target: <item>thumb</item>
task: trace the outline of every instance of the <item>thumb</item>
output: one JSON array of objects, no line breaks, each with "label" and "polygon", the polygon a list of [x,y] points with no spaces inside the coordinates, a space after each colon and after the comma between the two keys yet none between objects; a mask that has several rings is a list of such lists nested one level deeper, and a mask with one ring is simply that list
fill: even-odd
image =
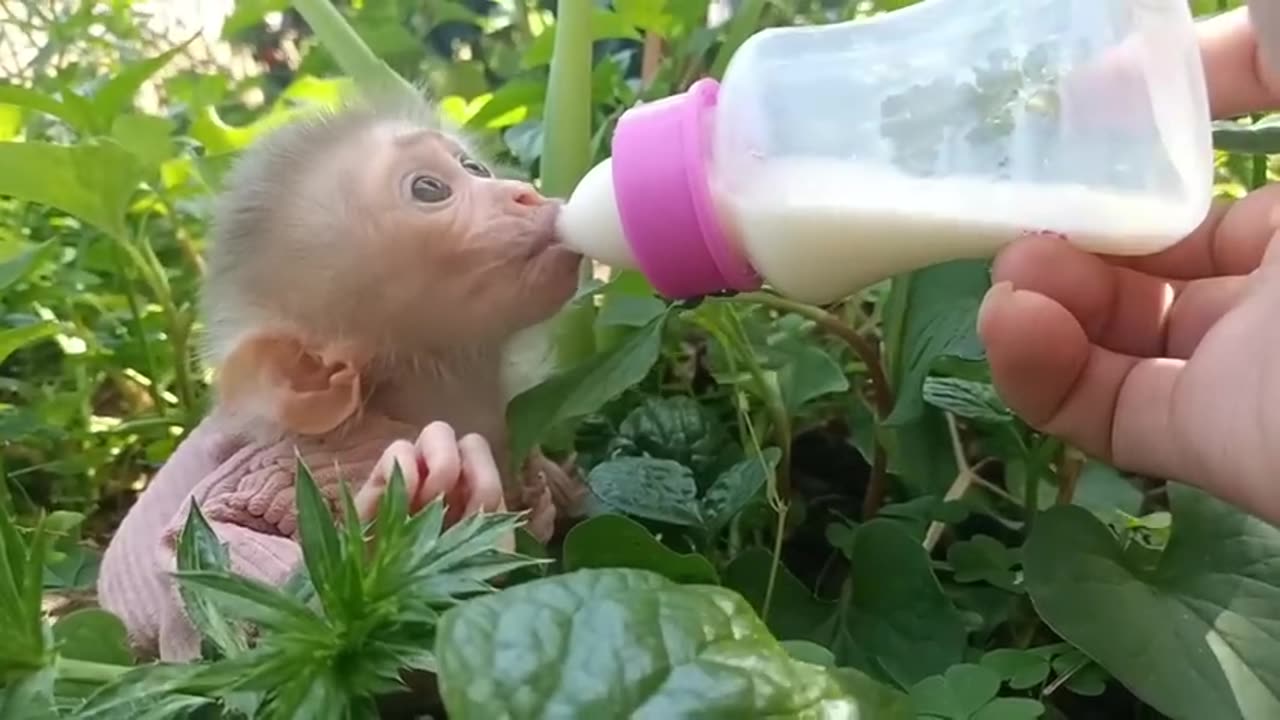
[{"label": "thumb", "polygon": [[1173,359],[1144,359],[1122,355],[1093,344],[1076,318],[1062,304],[1036,292],[1014,289],[1010,282],[993,285],[984,299],[978,318],[978,332],[986,347],[994,383],[1003,401],[1032,427],[1065,440],[1090,455],[1135,472],[1171,478],[1178,477],[1180,446],[1169,429],[1174,385],[1184,363]]}]

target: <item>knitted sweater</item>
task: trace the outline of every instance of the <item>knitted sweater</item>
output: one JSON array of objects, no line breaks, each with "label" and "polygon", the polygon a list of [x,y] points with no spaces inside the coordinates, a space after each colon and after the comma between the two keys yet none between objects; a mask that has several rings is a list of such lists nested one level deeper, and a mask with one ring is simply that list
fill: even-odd
[{"label": "knitted sweater", "polygon": [[354,496],[385,449],[395,439],[415,439],[418,430],[406,424],[367,417],[352,430],[321,438],[288,439],[269,445],[255,444],[220,430],[217,420],[208,417],[185,439],[145,489],[122,522],[104,554],[98,585],[99,605],[122,618],[131,644],[140,656],[178,662],[200,658],[200,635],[188,618],[171,572],[176,569],[176,546],[192,502],[196,503],[216,534],[228,548],[232,571],[274,585],[282,584],[301,560],[294,490],[296,458],[300,454],[336,516],[339,479],[345,480]]}]

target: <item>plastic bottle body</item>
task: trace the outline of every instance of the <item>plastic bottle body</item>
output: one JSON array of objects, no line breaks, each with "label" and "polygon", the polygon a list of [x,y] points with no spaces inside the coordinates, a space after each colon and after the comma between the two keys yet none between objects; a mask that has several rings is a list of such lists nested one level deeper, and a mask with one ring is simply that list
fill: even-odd
[{"label": "plastic bottle body", "polygon": [[881,278],[948,259],[987,256],[1023,232],[1055,231],[1089,252],[1144,255],[1173,245],[1203,221],[1211,199],[1213,159],[1206,88],[1191,14],[1185,0],[927,0],[915,6],[866,20],[821,26],[772,29],[754,35],[738,50],[718,91],[709,175],[714,197],[743,255],[778,292],[814,302],[835,300]]},{"label": "plastic bottle body", "polygon": [[686,93],[632,109],[619,120],[610,161],[592,171],[566,205],[565,238],[587,254],[641,270],[669,298],[753,288],[765,281],[782,294],[813,303],[835,301],[881,279],[946,260],[990,255],[1025,232],[1054,232],[1088,251],[1117,255],[1155,253],[1179,241],[1204,220],[1212,197],[1213,160],[1207,90],[1191,12],[1185,0],[925,0],[907,8],[854,22],[764,30],[749,38],[736,53],[721,84],[701,80]]}]

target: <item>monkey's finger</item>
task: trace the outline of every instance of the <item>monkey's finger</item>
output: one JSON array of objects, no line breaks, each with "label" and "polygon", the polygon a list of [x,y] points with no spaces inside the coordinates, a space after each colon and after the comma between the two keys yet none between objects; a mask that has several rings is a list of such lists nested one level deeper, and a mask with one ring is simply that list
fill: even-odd
[{"label": "monkey's finger", "polygon": [[367,480],[355,496],[354,501],[360,520],[367,522],[376,515],[378,506],[388,487],[394,467],[398,463],[401,470],[406,494],[410,499],[420,491],[421,475],[418,463],[418,454],[414,445],[407,440],[397,440],[388,446],[370,474]]},{"label": "monkey's finger", "polygon": [[505,504],[500,474],[490,446],[482,436],[477,434],[469,434],[457,442],[463,465],[463,473],[468,492],[464,516],[479,512],[497,512],[505,509]]},{"label": "monkey's finger", "polygon": [[413,499],[412,510],[416,512],[436,498],[450,494],[457,484],[461,470],[461,466],[456,435],[452,427],[446,422],[433,422],[426,426],[417,440],[417,450],[422,461],[424,478],[419,494]]}]

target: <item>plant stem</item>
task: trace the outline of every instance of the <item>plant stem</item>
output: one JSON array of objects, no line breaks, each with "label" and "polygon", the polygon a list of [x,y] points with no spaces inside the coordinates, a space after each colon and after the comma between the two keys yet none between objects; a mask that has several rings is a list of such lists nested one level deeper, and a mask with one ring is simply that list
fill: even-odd
[{"label": "plant stem", "polygon": [[112,253],[114,262],[123,281],[126,299],[139,341],[150,381],[146,388],[157,413],[164,413],[164,400],[159,387],[159,372],[155,357],[146,333],[137,296],[137,290],[132,273],[121,257],[118,242],[112,242]]},{"label": "plant stem", "polygon": [[[554,28],[554,42],[544,107],[544,144],[540,164],[541,190],[549,196],[567,198],[591,166],[592,113],[591,56],[592,47],[591,16],[594,8],[591,0],[559,0]],[[581,303],[561,311],[554,320],[557,357],[561,364],[576,363],[595,351],[594,327],[595,307],[593,303]],[[584,258],[580,267],[579,285],[590,282],[592,263]]]},{"label": "plant stem", "polygon": [[1080,473],[1084,462],[1081,457],[1064,444],[1061,449],[1057,467],[1057,479],[1058,491],[1056,501],[1059,505],[1071,504],[1078,482]]},{"label": "plant stem", "polygon": [[[760,304],[780,311],[792,313],[813,321],[820,327],[845,342],[866,367],[871,386],[873,403],[878,418],[882,423],[893,410],[894,398],[876,347],[838,317],[820,308],[766,292],[748,292],[729,299]],[[863,519],[873,517],[879,510],[887,494],[887,456],[882,443],[877,439],[873,453],[873,461],[863,501]]]},{"label": "plant stem", "polygon": [[134,668],[130,666],[117,665],[81,660],[59,656],[56,663],[59,680],[69,680],[95,684],[106,684],[114,681]]},{"label": "plant stem", "polygon": [[[973,469],[969,464],[965,455],[957,424],[953,415],[949,413],[945,413],[952,450],[959,473],[944,496],[944,502],[958,500],[966,494],[977,476]],[[928,526],[923,543],[927,553],[931,553],[940,539],[946,524],[940,521],[934,521]]]},{"label": "plant stem", "polygon": [[294,0],[293,4],[312,30],[316,38],[334,58],[340,68],[358,84],[416,100],[419,96],[418,90],[377,57],[354,30],[330,0]]}]

